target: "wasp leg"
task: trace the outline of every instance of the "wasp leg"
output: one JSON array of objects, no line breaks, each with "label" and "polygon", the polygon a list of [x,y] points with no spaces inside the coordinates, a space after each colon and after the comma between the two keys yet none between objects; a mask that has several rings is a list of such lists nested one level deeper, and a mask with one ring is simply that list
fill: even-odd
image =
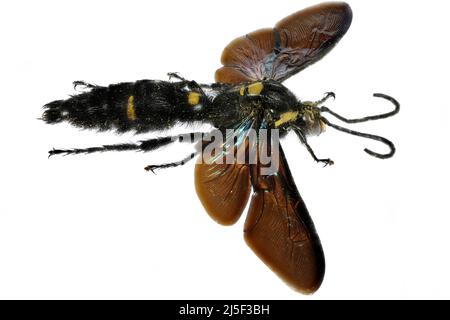
[{"label": "wasp leg", "polygon": [[199,132],[192,132],[194,133],[180,134],[181,135],[163,137],[146,140],[141,141],[137,143],[129,143],[109,145],[105,145],[97,147],[84,148],[64,149],[54,149],[49,151],[49,157],[55,155],[60,154],[64,155],[75,154],[87,154],[96,152],[117,151],[129,151],[133,150],[147,152],[152,151],[169,144],[177,141],[180,142],[188,142],[192,143],[195,142],[203,136],[203,133]]},{"label": "wasp leg", "polygon": [[294,128],[294,131],[297,135],[301,141],[305,146],[310,154],[316,162],[320,162],[324,163],[324,167],[328,165],[333,165],[334,163],[330,158],[324,159],[319,159],[315,154],[313,150],[310,145],[309,145],[305,136],[301,130],[297,128]]},{"label": "wasp leg", "polygon": [[[326,92],[323,98],[319,100],[314,102],[310,101],[304,101],[302,102],[304,106],[305,105],[311,107],[316,108],[320,105],[324,104],[327,100],[331,98],[335,99],[335,94],[332,92]],[[324,108],[328,110],[326,107],[322,107],[321,111]]]},{"label": "wasp leg", "polygon": [[334,100],[336,96],[334,92],[326,92],[324,97],[323,98],[319,100],[314,103],[316,106],[320,105],[326,102],[329,98],[333,98],[333,100]]},{"label": "wasp leg", "polygon": [[156,165],[149,165],[144,168],[146,171],[150,171],[155,174],[155,170],[168,168],[180,166],[184,165],[191,160],[196,156],[197,152],[193,152],[187,157],[180,161]]},{"label": "wasp leg", "polygon": [[86,89],[91,89],[97,87],[96,85],[87,83],[88,82],[80,81],[75,81],[73,82],[74,90],[76,90],[78,86],[81,86],[85,88]]},{"label": "wasp leg", "polygon": [[177,72],[170,72],[167,75],[169,78],[170,81],[173,77],[174,78],[184,82],[190,82],[183,77]]},{"label": "wasp leg", "polygon": [[205,95],[205,91],[204,93],[203,88],[211,88],[211,86],[210,85],[200,84],[193,80],[188,80],[181,76],[179,73],[175,72],[171,72],[167,74],[169,76],[169,80],[172,78],[179,80],[182,86],[187,85],[190,91],[191,90],[195,89],[197,90],[204,95]]},{"label": "wasp leg", "polygon": [[186,84],[191,88],[201,89],[201,87],[197,82],[192,80],[188,80],[183,77],[177,72],[171,72],[167,74],[170,81],[173,77],[174,78],[180,81],[185,84]]}]

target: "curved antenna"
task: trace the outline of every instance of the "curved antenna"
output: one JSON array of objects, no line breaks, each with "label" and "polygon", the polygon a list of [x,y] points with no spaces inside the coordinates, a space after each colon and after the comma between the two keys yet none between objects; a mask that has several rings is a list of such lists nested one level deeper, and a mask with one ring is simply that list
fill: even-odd
[{"label": "curved antenna", "polygon": [[354,119],[348,119],[336,113],[328,108],[324,106],[320,108],[321,113],[322,112],[327,112],[343,122],[351,124],[352,123],[357,123],[374,120],[382,119],[390,117],[398,113],[400,109],[400,105],[398,101],[391,97],[387,95],[380,93],[374,93],[373,96],[385,99],[391,102],[395,106],[394,110],[387,113],[385,113],[377,115]]},{"label": "curved antenna", "polygon": [[389,147],[390,148],[390,152],[385,154],[381,154],[377,152],[375,152],[367,148],[364,149],[365,152],[372,156],[377,157],[375,158],[385,159],[389,158],[393,156],[395,152],[395,147],[393,143],[387,139],[383,137],[375,135],[360,132],[348,129],[347,128],[336,125],[330,122],[325,118],[324,117],[320,117],[320,118],[324,123],[333,128],[337,130],[357,136],[358,136],[378,141],[383,143]]}]

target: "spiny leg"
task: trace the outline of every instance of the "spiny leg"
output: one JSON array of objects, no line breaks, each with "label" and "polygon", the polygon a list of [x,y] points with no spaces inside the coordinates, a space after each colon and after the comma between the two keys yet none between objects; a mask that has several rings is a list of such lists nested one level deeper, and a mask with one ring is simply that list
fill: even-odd
[{"label": "spiny leg", "polygon": [[201,89],[200,85],[196,82],[192,80],[188,80],[183,77],[177,72],[171,72],[167,74],[170,81],[173,77],[174,78],[178,80],[184,84],[187,84],[192,90],[192,88]]},{"label": "spiny leg", "polygon": [[181,135],[163,137],[146,140],[141,141],[137,143],[129,143],[109,145],[105,145],[97,147],[84,148],[64,149],[54,149],[49,151],[49,157],[55,155],[60,154],[64,155],[75,154],[87,154],[96,152],[117,151],[129,151],[134,150],[146,152],[152,151],[169,144],[177,141],[182,142],[194,142],[203,137],[203,133],[199,132],[192,132],[194,133],[180,134]]},{"label": "spiny leg", "polygon": [[203,88],[209,88],[212,86],[208,85],[203,85],[205,84],[200,85],[200,84],[193,80],[188,80],[183,77],[177,72],[171,72],[167,74],[169,76],[169,80],[171,80],[171,78],[174,78],[180,81],[181,81],[181,83],[188,85],[188,86],[190,90],[195,89],[196,89],[202,93],[204,96],[205,92],[204,93]]},{"label": "spiny leg", "polygon": [[91,89],[97,87],[96,85],[87,83],[88,82],[82,81],[74,81],[73,83],[74,89],[75,91],[78,86],[82,86],[86,88],[87,89]]},{"label": "spiny leg", "polygon": [[[335,99],[335,95],[336,96],[334,92],[326,92],[323,98],[314,102],[310,101],[303,101],[302,103],[307,106],[311,107],[316,108],[320,105],[324,104],[327,100],[331,98]],[[324,108],[326,107],[321,107]]]},{"label": "spiny leg", "polygon": [[168,168],[180,166],[184,165],[191,160],[196,156],[197,152],[193,152],[188,156],[180,161],[173,162],[156,165],[149,165],[144,168],[146,171],[150,171],[155,174],[155,170]]},{"label": "spiny leg", "polygon": [[177,72],[170,72],[167,75],[169,78],[170,81],[173,77],[174,78],[184,82],[190,82],[183,77]]},{"label": "spiny leg", "polygon": [[336,96],[334,92],[326,92],[324,97],[321,99],[315,102],[315,106],[320,105],[326,102],[329,98],[333,98],[333,100],[334,100]]},{"label": "spiny leg", "polygon": [[330,158],[324,159],[319,159],[315,154],[313,150],[310,145],[309,145],[305,136],[302,131],[298,128],[294,128],[294,131],[297,135],[301,141],[305,146],[310,154],[316,162],[320,162],[324,163],[324,166],[331,165],[335,164],[334,163]]}]

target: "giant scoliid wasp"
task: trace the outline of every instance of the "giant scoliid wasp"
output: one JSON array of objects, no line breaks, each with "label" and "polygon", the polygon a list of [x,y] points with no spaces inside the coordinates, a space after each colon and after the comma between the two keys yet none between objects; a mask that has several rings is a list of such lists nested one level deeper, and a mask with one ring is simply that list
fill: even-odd
[{"label": "giant scoliid wasp", "polygon": [[[295,133],[314,159],[327,165],[334,164],[331,160],[317,157],[307,141],[307,136],[320,134],[326,126],[354,135],[379,141],[387,145],[391,150],[384,155],[365,148],[368,154],[382,159],[392,157],[396,149],[390,141],[382,137],[352,130],[333,124],[322,115],[328,113],[345,123],[354,123],[390,117],[399,111],[399,103],[385,94],[374,94],[395,104],[394,111],[358,119],[348,119],[323,106],[324,102],[335,94],[327,93],[324,98],[314,102],[301,101],[281,83],[320,59],[330,51],[345,34],[352,22],[352,11],[347,3],[331,2],[313,6],[297,12],[279,21],[274,28],[260,29],[234,40],[225,47],[221,59],[223,66],[216,71],[214,84],[202,84],[188,80],[175,73],[169,74],[175,81],[142,80],[132,83],[113,84],[105,87],[78,81],[73,85],[84,85],[84,91],[68,99],[51,102],[44,106],[43,120],[51,124],[66,121],[78,127],[101,130],[133,131],[139,133],[171,128],[178,123],[208,123],[223,135],[223,140],[211,133],[196,133],[150,139],[134,143],[127,143],[80,149],[52,149],[50,155],[134,150],[151,151],[176,141],[189,140],[196,143],[196,151],[176,162],[147,166],[147,171],[182,165],[202,152],[204,161],[195,165],[195,185],[197,193],[208,214],[219,223],[229,226],[238,220],[252,194],[244,229],[245,240],[258,257],[293,288],[304,293],[312,293],[318,289],[323,279],[325,268],[324,254],[315,228],[297,188],[280,145],[271,143],[273,136],[284,137],[289,131]],[[262,151],[259,147],[264,145],[269,154],[277,154],[275,170],[268,173],[263,171],[268,165],[262,161]],[[205,156],[204,151],[217,139],[219,148]],[[244,161],[237,161],[237,151],[242,151]],[[266,129],[265,140],[259,133]]]}]

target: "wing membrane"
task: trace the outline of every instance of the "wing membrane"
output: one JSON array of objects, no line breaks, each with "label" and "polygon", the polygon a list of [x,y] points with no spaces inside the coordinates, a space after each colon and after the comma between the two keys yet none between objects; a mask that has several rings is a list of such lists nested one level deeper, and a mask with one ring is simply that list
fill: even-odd
[{"label": "wing membrane", "polygon": [[239,219],[249,199],[251,187],[250,186],[249,169],[247,165],[231,164],[212,164],[202,163],[195,166],[195,185],[198,196],[208,214],[217,222],[223,225],[232,225]]},{"label": "wing membrane", "polygon": [[277,23],[274,29],[261,29],[234,40],[224,49],[221,60],[224,66],[216,71],[216,82],[235,83],[247,82],[264,79],[271,79],[279,81],[283,81],[310,65],[319,60],[333,48],[346,32],[351,24],[352,12],[347,3],[324,3],[301,10],[283,19]]},{"label": "wing membrane", "polygon": [[279,171],[275,174],[268,176],[260,176],[258,165],[251,165],[252,182],[254,191],[245,224],[244,235],[247,243],[260,259],[285,281],[295,289],[304,293],[312,293],[317,290],[323,279],[325,268],[325,261],[320,241],[305,205],[299,194],[292,177],[283,152],[280,145]]},{"label": "wing membrane", "polygon": [[[228,157],[229,152],[238,150],[242,152],[247,152],[248,144],[247,137],[248,131],[253,123],[252,119],[248,119],[235,128],[238,135],[235,142],[235,136],[221,132],[221,135],[225,137],[225,141],[220,146],[220,150],[210,155],[203,153],[203,162],[195,166],[195,185],[198,196],[210,217],[222,225],[232,225],[239,219],[249,199],[251,188],[250,181],[249,166],[245,162],[240,164],[234,156]],[[228,158],[234,159],[233,163],[227,162]],[[203,146],[209,143],[204,141]]]}]

